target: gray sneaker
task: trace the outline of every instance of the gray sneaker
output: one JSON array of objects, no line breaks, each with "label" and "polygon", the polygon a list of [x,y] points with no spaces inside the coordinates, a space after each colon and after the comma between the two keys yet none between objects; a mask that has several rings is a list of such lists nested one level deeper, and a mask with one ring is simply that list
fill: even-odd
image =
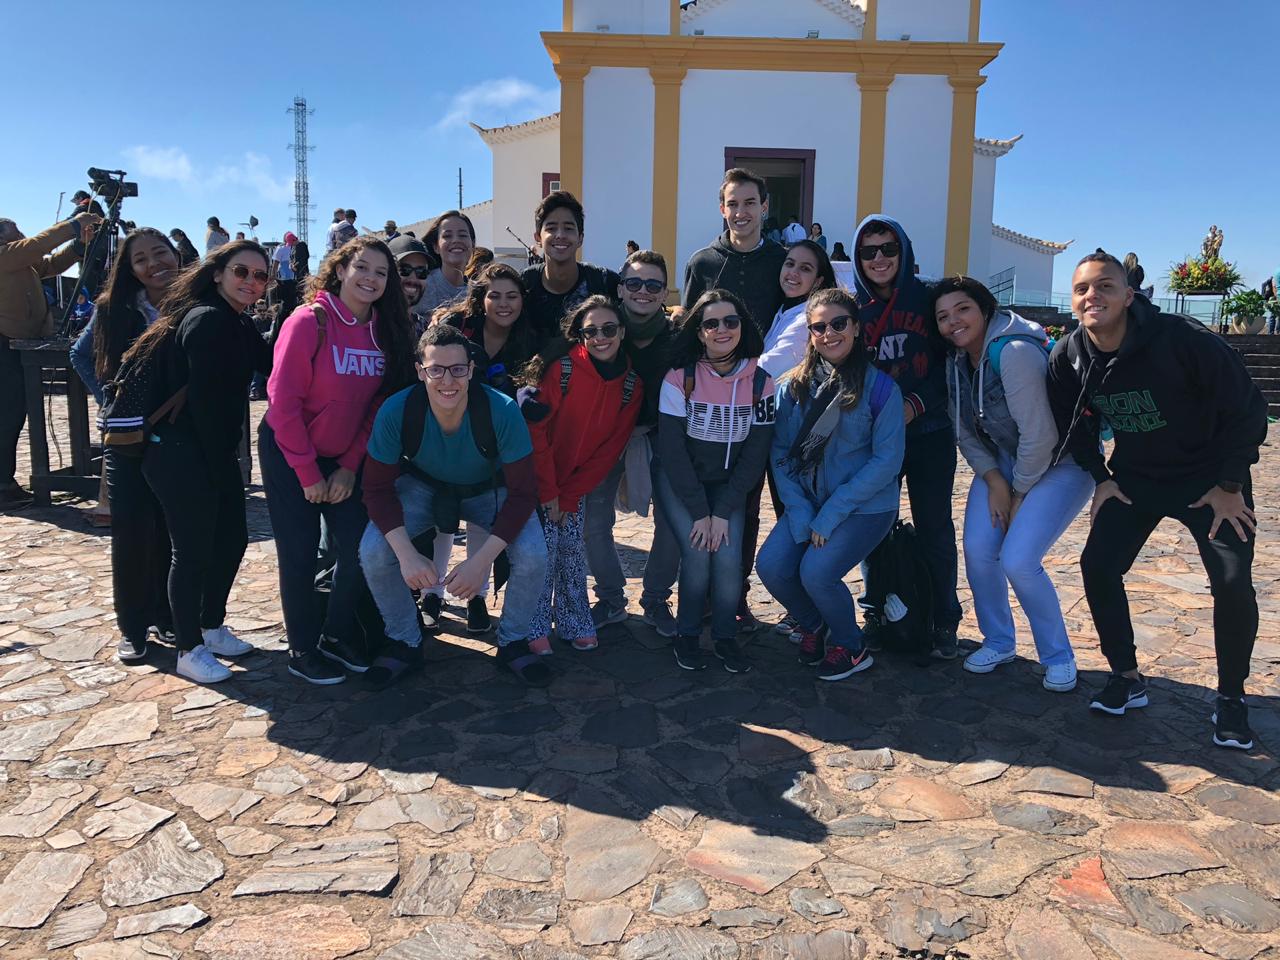
[{"label": "gray sneaker", "polygon": [[675,638],[678,632],[675,618],[671,612],[670,603],[665,601],[660,603],[652,603],[642,606],[643,612],[642,621],[655,629],[660,636],[668,638]]},{"label": "gray sneaker", "polygon": [[591,606],[591,612],[593,624],[597,630],[608,625],[625,622],[629,617],[626,607],[614,607],[608,601],[601,599]]}]

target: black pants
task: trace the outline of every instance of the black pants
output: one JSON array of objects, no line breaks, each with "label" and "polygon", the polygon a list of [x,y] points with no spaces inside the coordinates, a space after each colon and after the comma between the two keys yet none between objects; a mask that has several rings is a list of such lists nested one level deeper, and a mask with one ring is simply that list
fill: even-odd
[{"label": "black pants", "polygon": [[937,628],[956,629],[963,613],[957,596],[958,556],[955,527],[952,517],[952,499],[957,456],[954,432],[948,428],[908,437],[900,479],[905,479],[913,524],[924,560],[930,573],[934,598],[934,621]]},{"label": "black pants", "polygon": [[[1104,655],[1114,673],[1137,669],[1135,641],[1123,579],[1153,531],[1164,517],[1175,519],[1192,533],[1208,576],[1214,603],[1214,636],[1220,694],[1229,697],[1242,697],[1260,619],[1251,574],[1254,549],[1254,538],[1242,541],[1228,522],[1219,527],[1215,540],[1207,539],[1214,515],[1210,507],[1157,510],[1126,504],[1114,498],[1105,502],[1094,522],[1081,557],[1084,589]],[[1243,494],[1251,510],[1254,504],[1248,485]]]},{"label": "black pants", "polygon": [[[349,498],[337,504],[317,504],[306,501],[297,475],[287,462],[274,439],[274,433],[264,420],[259,428],[259,458],[276,547],[284,621],[290,649],[302,652],[314,650],[322,632],[351,643],[360,637],[355,611],[362,575],[359,563],[359,544],[368,520],[358,482]],[[315,591],[316,557],[322,516],[336,546],[336,564],[324,624]],[[321,459],[317,463],[326,478],[339,467],[335,460]]]},{"label": "black pants", "polygon": [[772,463],[747,496],[742,549],[742,586],[738,613],[748,613],[747,600],[749,589],[749,579],[755,560],[760,529],[760,510],[762,502],[764,485],[767,477],[770,496],[776,519],[783,515],[784,507],[775,489],[772,474]]},{"label": "black pants", "polygon": [[278,279],[276,283],[275,296],[277,301],[281,306],[278,317],[282,321],[290,315],[297,306],[297,290],[298,284],[297,280],[290,280]]},{"label": "black pants", "polygon": [[7,337],[0,336],[0,487],[11,485],[15,482],[17,447],[26,417],[26,398],[20,354],[9,346],[10,342]]},{"label": "black pants", "polygon": [[247,545],[247,526],[244,491],[235,451],[228,451],[211,467],[194,439],[169,434],[161,443],[149,443],[142,467],[144,477],[162,506],[171,543],[172,553],[168,579],[168,592],[179,650],[191,650],[202,643],[201,629],[212,629],[224,624],[226,604]]},{"label": "black pants", "polygon": [[117,625],[121,635],[136,642],[144,641],[150,624],[165,629],[172,626],[167,587],[171,552],[168,532],[161,504],[143,477],[142,458],[128,456],[109,446],[104,453],[104,471],[112,509],[111,546],[113,594]]}]

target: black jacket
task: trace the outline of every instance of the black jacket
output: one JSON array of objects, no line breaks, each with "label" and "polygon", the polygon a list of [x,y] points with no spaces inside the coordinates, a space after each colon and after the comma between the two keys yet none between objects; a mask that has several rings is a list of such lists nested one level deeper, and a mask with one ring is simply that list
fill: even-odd
[{"label": "black jacket", "polygon": [[786,249],[776,242],[766,239],[754,250],[744,253],[732,248],[727,230],[709,246],[694,253],[686,265],[683,288],[683,306],[689,309],[705,291],[719,288],[732,292],[742,300],[762,336],[766,333],[783,299],[779,276],[786,257]]},{"label": "black jacket", "polygon": [[[1267,404],[1233,347],[1194,319],[1161,311],[1144,298],[1135,298],[1130,308],[1127,332],[1119,350],[1110,355],[1097,352],[1082,325],[1054,346],[1049,365],[1049,396],[1062,441],[1060,451],[1070,452],[1098,483],[1114,478],[1125,494],[1136,501],[1172,509],[1192,502],[1219,481],[1246,482],[1267,430]],[[1104,419],[1116,439],[1109,463],[1105,463],[1098,444]]]}]

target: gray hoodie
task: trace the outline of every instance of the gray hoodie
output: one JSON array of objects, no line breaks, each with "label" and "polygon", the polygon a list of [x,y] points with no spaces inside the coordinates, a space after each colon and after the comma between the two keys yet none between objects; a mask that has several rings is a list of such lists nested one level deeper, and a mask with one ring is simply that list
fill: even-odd
[{"label": "gray hoodie", "polygon": [[[1003,451],[1014,460],[1012,488],[1017,493],[1025,495],[1049,468],[1059,433],[1049,404],[1046,381],[1049,354],[1039,344],[1048,342],[1044,328],[1009,311],[998,311],[987,325],[981,362],[976,373],[964,351],[954,350],[947,357],[946,372],[949,411],[956,429],[958,448],[977,476],[998,466],[997,451]],[[1005,342],[999,353],[999,373],[991,362],[991,343],[998,337],[1018,337]]]}]

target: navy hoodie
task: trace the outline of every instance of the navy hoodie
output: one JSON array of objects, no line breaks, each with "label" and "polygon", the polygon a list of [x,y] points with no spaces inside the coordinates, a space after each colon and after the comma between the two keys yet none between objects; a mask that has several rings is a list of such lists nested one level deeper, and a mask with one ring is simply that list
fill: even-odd
[{"label": "navy hoodie", "polygon": [[868,223],[874,220],[885,223],[894,231],[902,247],[898,274],[893,291],[887,300],[879,299],[863,272],[861,260],[854,256],[856,289],[862,330],[876,366],[895,380],[905,401],[914,406],[915,414],[906,430],[907,438],[949,428],[945,376],[945,352],[940,341],[930,335],[933,324],[927,314],[929,306],[929,288],[915,276],[913,249],[910,240],[899,223],[886,215],[877,213],[864,218],[855,233],[855,244]]},{"label": "navy hoodie", "polygon": [[683,291],[683,306],[689,309],[704,292],[717,288],[727,290],[739,296],[762,335],[767,332],[783,299],[779,279],[780,272],[786,257],[786,248],[767,238],[755,249],[744,253],[733,248],[727,230],[709,246],[694,253],[686,266]]}]

